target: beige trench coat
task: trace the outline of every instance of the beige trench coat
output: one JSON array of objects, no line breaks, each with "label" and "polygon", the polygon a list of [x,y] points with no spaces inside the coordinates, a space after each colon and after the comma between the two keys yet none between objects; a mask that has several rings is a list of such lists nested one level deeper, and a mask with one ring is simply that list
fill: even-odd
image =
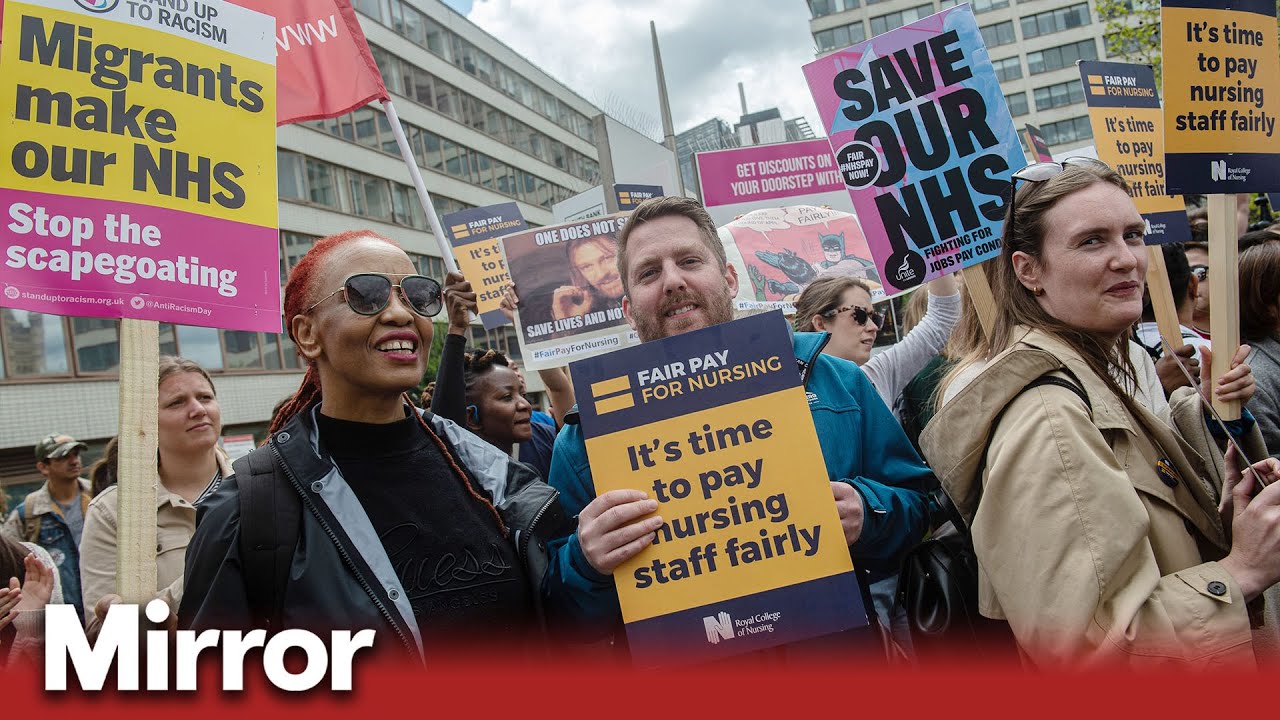
[{"label": "beige trench coat", "polygon": [[[943,406],[921,438],[925,455],[971,528],[980,567],[980,610],[985,616],[1008,620],[1026,660],[1041,665],[1217,666],[1254,664],[1249,614],[1239,586],[1218,562],[1231,549],[1217,510],[1217,493],[1203,460],[1175,431],[1143,408],[1133,415],[1069,346],[1042,332],[1030,331]],[[1088,394],[1088,404],[1069,389],[1048,385],[1023,391],[1034,379],[1049,373],[1074,380]]]}]

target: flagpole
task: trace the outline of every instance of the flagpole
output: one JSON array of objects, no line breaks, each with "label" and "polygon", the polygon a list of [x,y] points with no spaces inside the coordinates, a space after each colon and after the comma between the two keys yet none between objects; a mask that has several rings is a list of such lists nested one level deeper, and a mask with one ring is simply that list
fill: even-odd
[{"label": "flagpole", "polygon": [[434,210],[430,195],[426,188],[416,159],[404,133],[403,128],[390,98],[383,98],[381,102],[390,125],[392,133],[396,140],[408,168],[419,199],[439,248],[447,272],[457,272],[458,268],[448,245],[438,217]]}]

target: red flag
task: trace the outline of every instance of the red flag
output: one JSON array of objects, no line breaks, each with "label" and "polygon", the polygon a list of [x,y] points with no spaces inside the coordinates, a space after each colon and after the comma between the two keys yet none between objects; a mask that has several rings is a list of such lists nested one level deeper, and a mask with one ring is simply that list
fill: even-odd
[{"label": "red flag", "polygon": [[342,115],[377,99],[388,98],[385,86],[349,0],[231,0],[235,4],[276,17],[277,69],[277,125]]}]

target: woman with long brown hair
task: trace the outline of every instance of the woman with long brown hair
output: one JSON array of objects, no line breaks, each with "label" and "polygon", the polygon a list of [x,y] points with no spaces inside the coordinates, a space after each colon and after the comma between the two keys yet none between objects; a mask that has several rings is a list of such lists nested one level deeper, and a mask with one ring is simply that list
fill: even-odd
[{"label": "woman with long brown hair", "polygon": [[[231,472],[227,457],[218,445],[222,430],[221,409],[212,379],[200,365],[183,357],[163,356],[159,360],[158,391],[156,488],[157,496],[156,597],[164,600],[175,614],[182,599],[185,552],[196,527],[196,505],[201,498],[216,489],[222,478]],[[80,549],[80,570],[88,631],[95,636],[104,618],[98,616],[98,604],[104,612],[111,603],[119,600],[116,583],[118,486],[112,483],[98,493],[88,507]],[[104,475],[115,479],[118,469],[115,438],[109,444],[104,459],[110,466],[102,469]]]},{"label": "woman with long brown hair", "polygon": [[[1270,459],[1242,475],[1235,450],[1228,452],[1225,488],[1210,484],[1204,459],[1189,451],[1179,433],[1133,400],[1134,375],[1126,333],[1141,314],[1146,260],[1143,223],[1119,174],[1097,160],[1075,159],[1062,163],[1037,163],[1013,175],[1023,183],[1013,197],[992,282],[998,312],[984,347],[962,362],[955,377],[964,376],[922,437],[924,452],[971,530],[980,569],[980,611],[987,617],[1007,620],[1026,659],[1037,664],[1215,665],[1254,662],[1248,605],[1280,577],[1280,466]],[[1236,389],[1221,385],[1214,389],[1220,398],[1231,398]],[[1257,493],[1260,476],[1273,484]]]},{"label": "woman with long brown hair", "polygon": [[424,376],[433,330],[431,318],[442,309],[440,283],[417,274],[408,256],[394,242],[370,232],[356,230],[320,240],[292,270],[284,294],[286,329],[309,366],[301,387],[274,419],[267,443],[236,463],[234,475],[207,502],[188,554],[186,594],[180,612],[180,625],[197,629],[231,627],[304,628],[312,631],[375,628],[380,639],[420,657],[451,643],[498,639],[511,644],[538,632],[543,601],[558,598],[557,575],[538,538],[552,536],[562,518],[555,491],[499,450],[447,420],[417,411],[406,395]]}]

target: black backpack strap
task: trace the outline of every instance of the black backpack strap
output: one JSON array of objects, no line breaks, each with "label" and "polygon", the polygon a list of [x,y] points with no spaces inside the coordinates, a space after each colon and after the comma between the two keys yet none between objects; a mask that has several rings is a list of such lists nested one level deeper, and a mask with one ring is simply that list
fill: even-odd
[{"label": "black backpack strap", "polygon": [[239,539],[245,587],[252,616],[261,627],[274,630],[280,629],[285,588],[293,555],[298,541],[301,521],[301,502],[282,470],[278,471],[269,448],[264,446],[235,462],[233,467],[239,490],[240,530]]}]

